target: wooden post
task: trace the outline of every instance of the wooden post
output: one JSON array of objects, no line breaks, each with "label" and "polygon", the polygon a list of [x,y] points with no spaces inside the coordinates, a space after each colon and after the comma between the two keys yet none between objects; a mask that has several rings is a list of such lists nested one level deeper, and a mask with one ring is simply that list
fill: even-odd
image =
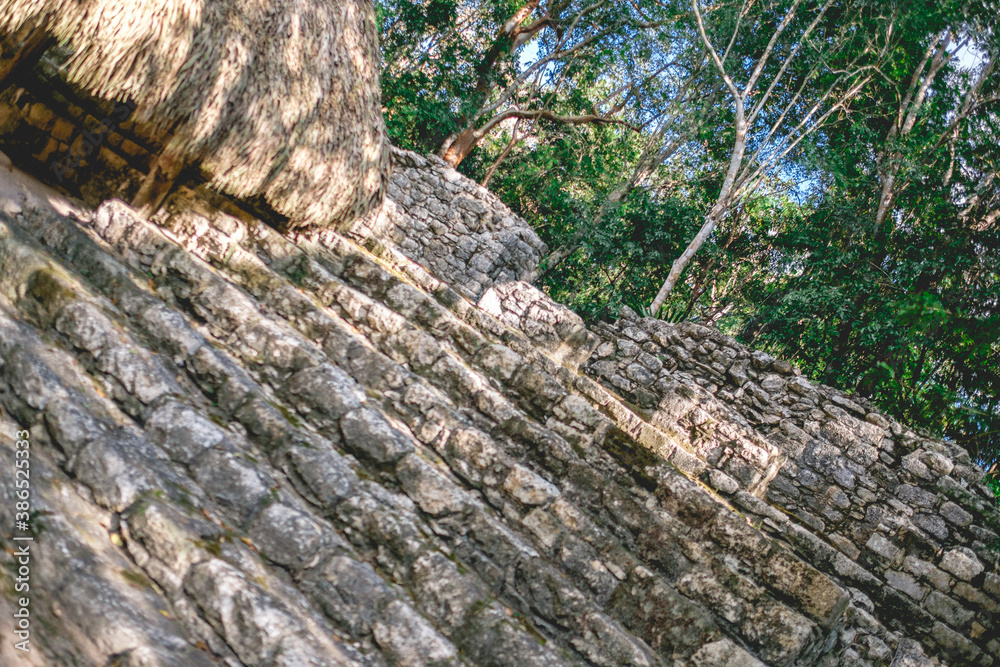
[{"label": "wooden post", "polygon": [[161,152],[153,161],[150,166],[150,170],[131,204],[143,217],[147,219],[157,212],[172,189],[177,178],[182,170],[188,165],[181,147],[183,142],[177,134],[165,145]]}]

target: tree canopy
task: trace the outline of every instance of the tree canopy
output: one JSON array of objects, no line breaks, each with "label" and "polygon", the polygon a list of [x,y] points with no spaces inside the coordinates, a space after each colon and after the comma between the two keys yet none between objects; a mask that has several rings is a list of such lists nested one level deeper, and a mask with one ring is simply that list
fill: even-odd
[{"label": "tree canopy", "polygon": [[405,147],[438,154],[491,189],[533,224],[552,249],[537,278],[546,290],[590,319],[614,317],[622,306],[672,320],[692,319],[718,327],[743,341],[794,361],[815,380],[860,393],[906,422],[963,443],[988,469],[1000,462],[1000,91],[998,3],[991,0],[902,1],[894,0],[642,0],[381,0],[384,105],[391,139]]}]

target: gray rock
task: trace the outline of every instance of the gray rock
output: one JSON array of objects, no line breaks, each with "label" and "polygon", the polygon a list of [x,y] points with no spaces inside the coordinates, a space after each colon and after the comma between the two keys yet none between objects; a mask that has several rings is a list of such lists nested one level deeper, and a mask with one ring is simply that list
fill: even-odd
[{"label": "gray rock", "polygon": [[911,597],[918,601],[922,600],[926,592],[910,575],[893,570],[888,570],[885,574],[887,584],[895,589],[905,593]]},{"label": "gray rock", "polygon": [[233,510],[242,516],[246,516],[266,497],[272,497],[273,480],[259,471],[254,461],[245,458],[234,452],[217,449],[211,449],[199,458],[194,467],[194,478],[222,505]]},{"label": "gray rock", "polygon": [[889,667],[932,667],[935,663],[925,655],[920,644],[913,640],[904,638],[899,641],[898,647],[891,663]]},{"label": "gray rock", "polygon": [[327,615],[352,636],[359,637],[370,633],[376,621],[384,612],[386,608],[397,596],[369,565],[355,561],[345,556],[334,556],[325,564],[320,572],[310,572],[304,580],[304,587],[311,592]]},{"label": "gray rock", "polygon": [[929,593],[925,605],[928,611],[947,623],[960,627],[968,623],[974,616],[973,612],[967,609],[962,605],[951,598],[936,590]]},{"label": "gray rock", "polygon": [[92,489],[94,500],[102,506],[113,511],[121,511],[144,495],[159,489],[161,485],[156,475],[145,463],[151,459],[141,456],[141,441],[127,434],[119,432],[96,438],[78,454],[73,465],[73,475]]},{"label": "gray rock", "polygon": [[542,505],[556,498],[560,493],[557,487],[522,465],[518,464],[511,469],[504,482],[504,489],[519,501],[527,505]]},{"label": "gray rock", "polygon": [[950,576],[927,561],[908,555],[904,560],[904,567],[910,572],[925,579],[939,590],[946,591],[950,588]]},{"label": "gray rock", "polygon": [[783,391],[785,387],[785,381],[781,376],[774,374],[770,374],[763,377],[760,381],[761,388],[772,394]]},{"label": "gray rock", "polygon": [[927,508],[931,508],[935,505],[937,497],[933,494],[922,489],[909,484],[902,484],[897,491],[898,496],[903,502],[915,507]]},{"label": "gray rock", "polygon": [[938,539],[943,541],[948,539],[949,531],[945,522],[941,517],[935,515],[925,514],[916,514],[912,520],[915,525],[927,533]]},{"label": "gray rock", "polygon": [[252,521],[247,531],[250,538],[267,558],[281,565],[296,569],[310,568],[316,565],[324,549],[331,547],[334,542],[328,529],[321,525],[307,513],[282,503],[272,503],[259,511]]},{"label": "gray rock", "polygon": [[976,577],[983,571],[984,567],[975,554],[969,549],[965,547],[958,547],[945,552],[940,561],[940,567],[945,570],[953,574],[960,579],[968,581]]},{"label": "gray rock", "polygon": [[414,453],[401,460],[396,469],[399,480],[404,490],[418,505],[425,512],[435,517],[460,512],[469,507],[470,499],[459,487],[428,463],[422,460]]},{"label": "gray rock", "polygon": [[942,504],[939,510],[941,516],[951,523],[962,528],[969,525],[973,522],[973,516],[958,505],[949,501]]},{"label": "gray rock", "polygon": [[340,424],[346,446],[358,455],[369,458],[377,463],[393,463],[414,450],[413,443],[405,436],[394,428],[377,412],[369,408],[359,408],[345,415]]},{"label": "gray rock", "polygon": [[655,377],[643,364],[633,363],[626,368],[626,376],[644,386],[649,386],[655,381]]},{"label": "gray rock", "polygon": [[301,480],[301,486],[306,495],[315,498],[315,502],[324,507],[333,508],[341,501],[353,495],[358,481],[357,475],[340,455],[329,449],[323,449],[303,443],[303,446],[292,446],[287,451],[288,471],[294,481]]},{"label": "gray rock", "polygon": [[511,380],[523,362],[521,357],[504,345],[489,345],[480,352],[479,361],[487,372],[501,380],[507,382]]},{"label": "gray rock", "polygon": [[224,430],[198,412],[191,406],[175,401],[168,401],[155,410],[146,421],[145,426],[146,431],[154,442],[165,450],[172,459],[185,464],[190,463],[207,450],[221,444],[227,440],[227,435]]},{"label": "gray rock", "polygon": [[893,562],[902,554],[902,550],[893,544],[882,535],[875,532],[866,543],[866,547],[888,561]]},{"label": "gray rock", "polygon": [[393,663],[405,667],[422,667],[426,665],[434,665],[459,664],[457,649],[426,620],[409,607],[397,600],[390,603],[381,617],[373,624],[373,633],[376,643],[382,648]]},{"label": "gray rock", "polygon": [[[286,606],[250,582],[233,567],[219,560],[211,560],[195,566],[185,583],[185,590],[197,603],[212,626],[221,634],[243,662],[251,664],[260,664],[290,650],[310,654],[309,631],[290,611]],[[340,655],[332,654],[326,659],[351,664],[347,651],[340,648]]]},{"label": "gray rock", "polygon": [[291,376],[285,385],[289,393],[306,403],[309,407],[320,411],[331,420],[338,420],[348,413],[358,408],[365,399],[364,393],[358,388],[356,383],[347,373],[329,364],[323,364],[317,367],[304,369]]},{"label": "gray rock", "polygon": [[689,664],[700,667],[763,667],[764,664],[728,639],[722,639],[702,646],[695,654],[691,656]]}]

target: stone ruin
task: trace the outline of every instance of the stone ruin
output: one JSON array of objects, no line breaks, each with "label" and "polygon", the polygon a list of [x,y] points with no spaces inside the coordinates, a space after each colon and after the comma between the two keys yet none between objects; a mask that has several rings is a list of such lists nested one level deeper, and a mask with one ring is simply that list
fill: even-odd
[{"label": "stone ruin", "polygon": [[[113,198],[93,208],[68,201],[7,165],[0,178],[0,523],[3,527],[0,663],[5,665],[530,666],[869,666],[992,665],[1000,663],[997,502],[968,454],[953,444],[920,436],[859,399],[808,381],[790,364],[744,347],[711,328],[626,316],[593,327],[522,280],[546,251],[534,232],[491,195],[435,159],[398,152],[390,203],[349,233],[290,237],[198,189],[182,188],[152,222]],[[29,431],[31,473],[30,654],[14,649],[15,573],[15,436]]]}]

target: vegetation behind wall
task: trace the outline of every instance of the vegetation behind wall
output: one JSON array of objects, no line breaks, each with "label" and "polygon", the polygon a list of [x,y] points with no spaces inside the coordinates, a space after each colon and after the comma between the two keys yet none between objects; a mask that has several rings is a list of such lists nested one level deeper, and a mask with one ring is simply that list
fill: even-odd
[{"label": "vegetation behind wall", "polygon": [[[991,2],[902,3],[770,1],[759,3],[631,3],[475,0],[470,2],[383,0],[381,7],[384,100],[390,136],[403,146],[442,154],[528,219],[552,250],[539,277],[546,290],[589,320],[612,318],[624,304],[643,313],[679,261],[682,272],[657,316],[713,324],[744,342],[794,361],[813,379],[862,394],[901,419],[962,443],[989,469],[1000,459],[1000,225],[997,220],[999,139],[997,7]],[[695,249],[685,265],[681,251]]]}]

